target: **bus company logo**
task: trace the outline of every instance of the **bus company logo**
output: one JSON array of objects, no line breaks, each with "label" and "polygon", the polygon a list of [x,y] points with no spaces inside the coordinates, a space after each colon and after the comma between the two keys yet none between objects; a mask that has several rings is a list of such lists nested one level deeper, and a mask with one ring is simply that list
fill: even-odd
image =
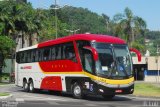
[{"label": "bus company logo", "polygon": [[32,69],[32,66],[23,66],[25,67],[21,67],[21,69]]}]

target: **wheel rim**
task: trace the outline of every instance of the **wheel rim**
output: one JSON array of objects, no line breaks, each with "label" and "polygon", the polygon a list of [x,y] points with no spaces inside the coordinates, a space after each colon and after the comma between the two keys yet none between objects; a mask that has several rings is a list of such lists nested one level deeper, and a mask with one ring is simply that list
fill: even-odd
[{"label": "wheel rim", "polygon": [[76,96],[81,94],[81,88],[79,86],[75,86],[74,91],[74,93]]},{"label": "wheel rim", "polygon": [[24,89],[27,89],[28,87],[27,83],[25,81],[24,85]]},{"label": "wheel rim", "polygon": [[34,90],[33,89],[33,83],[31,81],[30,86],[30,91]]}]

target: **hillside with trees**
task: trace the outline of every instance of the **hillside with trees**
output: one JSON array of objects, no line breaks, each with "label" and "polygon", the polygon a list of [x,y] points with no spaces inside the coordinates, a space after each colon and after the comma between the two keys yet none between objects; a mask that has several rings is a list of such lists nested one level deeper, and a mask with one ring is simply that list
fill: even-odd
[{"label": "hillside with trees", "polygon": [[[154,32],[147,30],[146,31],[147,25],[147,24],[141,17],[134,15],[130,9],[126,8],[123,13],[119,14],[115,14],[115,15],[112,20],[108,15],[104,14],[100,15],[91,11],[87,9],[68,6],[57,10],[57,17],[55,17],[55,10],[53,9],[54,5],[51,5],[51,8],[47,9],[38,8],[38,9],[33,8],[32,3],[17,2],[13,0],[8,0],[10,1],[0,1],[0,40],[4,39],[10,42],[8,42],[4,44],[0,42],[0,50],[4,53],[6,57],[10,55],[12,53],[14,53],[16,45],[17,45],[18,41],[21,41],[21,48],[34,45],[36,43],[32,40],[35,39],[39,42],[46,41],[46,40],[55,39],[56,30],[55,19],[57,19],[57,25],[58,37],[61,37],[69,35],[75,33],[86,33],[86,32],[98,34],[102,34],[111,35],[125,39],[128,44],[130,47],[134,47],[140,50],[144,53],[145,52],[144,39],[146,37],[153,40],[159,38],[159,32]],[[6,47],[7,49],[7,53],[4,48],[1,47]],[[73,30],[77,30],[77,32],[68,32],[71,31],[75,31]]]},{"label": "hillside with trees", "polygon": [[146,49],[150,51],[150,53],[152,56],[156,56],[157,54],[157,45],[159,49],[160,45],[160,31],[151,31],[147,30],[146,33],[145,37],[148,41],[147,46],[146,44]]}]

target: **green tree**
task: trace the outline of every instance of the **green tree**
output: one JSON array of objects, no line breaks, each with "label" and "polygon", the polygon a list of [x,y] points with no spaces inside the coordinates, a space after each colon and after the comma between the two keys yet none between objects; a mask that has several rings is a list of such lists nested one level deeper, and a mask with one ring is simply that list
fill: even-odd
[{"label": "green tree", "polygon": [[[99,15],[96,13],[92,12],[87,9],[82,8],[78,8],[70,6],[66,6],[68,7],[60,8],[62,9],[58,10],[58,15],[59,21],[60,19],[62,23],[67,23],[68,27],[67,29],[72,30],[81,29],[77,32],[80,33],[85,33],[87,32],[99,34],[106,34],[107,32],[106,20],[103,15]],[[54,15],[54,11],[52,11],[53,16]]]},{"label": "green tree", "polygon": [[144,32],[146,28],[146,22],[141,18],[137,16],[134,16],[131,10],[127,7],[124,11],[124,13],[122,14],[116,14],[113,19],[113,20],[115,24],[115,34],[125,39],[129,45],[130,47],[133,41],[134,43],[135,39],[135,38],[138,38],[136,37],[140,35],[144,36]]},{"label": "green tree", "polygon": [[[1,60],[3,61],[1,61],[1,66],[5,65],[4,60],[2,60],[2,59],[5,59],[11,56],[12,53],[11,52],[12,52],[12,49],[15,47],[15,42],[11,39],[9,37],[0,35],[0,53],[1,53],[1,55],[3,55],[3,58],[2,58]],[[0,73],[1,73],[1,70],[0,70]]]}]

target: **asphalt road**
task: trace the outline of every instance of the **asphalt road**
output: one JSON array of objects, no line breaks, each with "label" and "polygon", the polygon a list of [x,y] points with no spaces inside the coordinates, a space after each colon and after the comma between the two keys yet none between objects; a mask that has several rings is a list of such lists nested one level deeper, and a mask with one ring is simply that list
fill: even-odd
[{"label": "asphalt road", "polygon": [[12,94],[12,97],[5,99],[0,99],[0,107],[160,107],[160,99],[154,98],[146,98],[130,96],[117,96],[112,99],[113,100],[108,100],[108,101],[104,99],[100,96],[89,96],[83,99],[74,99],[71,95],[63,93],[63,94],[52,94],[47,91],[42,91],[35,93],[31,93],[23,92],[22,88],[18,87],[17,87],[14,85],[7,85],[5,86],[0,86],[0,92],[8,92]]}]

